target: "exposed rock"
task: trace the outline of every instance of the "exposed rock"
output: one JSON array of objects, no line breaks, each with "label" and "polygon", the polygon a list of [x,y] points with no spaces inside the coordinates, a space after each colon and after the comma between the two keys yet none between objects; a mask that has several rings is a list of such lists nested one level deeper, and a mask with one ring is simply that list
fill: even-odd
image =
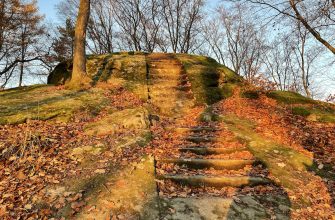
[{"label": "exposed rock", "polygon": [[85,128],[85,132],[90,135],[100,135],[113,134],[121,129],[133,129],[131,130],[147,129],[150,123],[149,122],[148,111],[145,109],[140,107],[140,108],[131,109],[127,109],[113,113],[109,115],[97,122],[90,124]]}]

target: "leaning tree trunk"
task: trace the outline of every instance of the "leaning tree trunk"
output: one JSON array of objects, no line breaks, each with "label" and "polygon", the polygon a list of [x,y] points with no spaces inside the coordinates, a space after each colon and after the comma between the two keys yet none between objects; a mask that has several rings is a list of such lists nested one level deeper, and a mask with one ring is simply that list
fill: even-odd
[{"label": "leaning tree trunk", "polygon": [[307,21],[300,13],[298,9],[296,4],[301,1],[291,0],[289,1],[290,5],[293,10],[294,11],[297,18],[304,26],[314,37],[317,40],[321,43],[329,50],[334,54],[335,54],[335,47],[330,44],[330,43],[323,38],[321,36]]},{"label": "leaning tree trunk", "polygon": [[86,69],[86,55],[85,51],[86,41],[86,31],[88,23],[90,12],[90,0],[80,0],[79,10],[75,30],[74,48],[73,67],[72,76],[70,81],[68,84],[69,87],[75,89],[84,89],[90,86],[91,79],[87,76]]}]

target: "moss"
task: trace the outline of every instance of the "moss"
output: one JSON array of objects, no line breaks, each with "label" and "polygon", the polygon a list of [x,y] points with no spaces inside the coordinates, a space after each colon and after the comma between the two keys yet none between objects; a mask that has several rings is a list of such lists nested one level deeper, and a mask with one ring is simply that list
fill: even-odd
[{"label": "moss", "polygon": [[260,92],[255,90],[249,90],[241,92],[241,97],[251,99],[258,99],[260,95]]},{"label": "moss", "polygon": [[191,83],[191,87],[192,91],[195,96],[196,100],[196,104],[213,104],[223,99],[231,96],[234,87],[238,85],[241,81],[240,77],[230,69],[218,63],[213,59],[208,57],[195,55],[175,54],[175,57],[182,63]]},{"label": "moss", "polygon": [[311,113],[309,110],[303,107],[294,107],[292,108],[292,112],[294,115],[298,115],[306,117],[310,115]]},{"label": "moss", "polygon": [[121,129],[126,128],[126,129],[135,131],[136,130],[147,129],[149,125],[148,111],[141,107],[137,108],[131,109],[126,109],[121,111],[117,111],[107,116],[96,122],[90,123],[85,126],[85,132],[89,135],[102,135],[113,134]]},{"label": "moss", "polygon": [[8,91],[0,92],[0,107],[0,124],[18,124],[26,122],[28,120],[48,120],[52,119],[57,121],[68,122],[77,110],[86,109],[90,111],[94,111],[96,115],[100,108],[107,103],[103,94],[104,91],[100,89],[92,89],[87,91],[81,92],[66,90],[57,90],[50,86],[34,86],[23,88],[15,89]]},{"label": "moss", "polygon": [[142,147],[144,147],[148,144],[150,143],[153,138],[151,131],[147,131],[142,134],[142,139],[137,141],[137,144]]},{"label": "moss", "polygon": [[303,105],[292,107],[292,113],[296,115],[301,115],[299,116],[307,117],[307,119],[311,121],[315,121],[323,123],[335,123],[335,110],[333,109],[329,106],[324,106],[322,102],[316,102],[316,104],[310,105]]},{"label": "moss", "polygon": [[[158,215],[155,213],[157,203],[156,198],[156,185],[154,179],[154,159],[147,156],[139,158],[140,162],[136,163],[130,163],[125,166],[121,166],[120,164],[110,163],[110,172],[103,174],[96,174],[88,178],[83,177],[79,178],[78,177],[65,183],[65,184],[69,190],[74,192],[83,191],[88,199],[86,200],[89,206],[95,206],[101,212],[79,212],[76,217],[80,219],[92,219],[90,218],[104,219],[108,217],[110,212],[116,213],[120,212],[138,216],[136,219],[142,219],[138,215],[144,216],[149,215],[149,219],[156,219]],[[71,208],[69,204],[60,211],[56,217],[71,217]],[[97,163],[91,163],[90,168],[96,169],[92,165]],[[141,207],[140,211],[134,207]],[[152,217],[152,215],[157,215],[156,217]],[[113,204],[113,206],[107,205],[109,204]],[[143,219],[147,219],[145,216]]]},{"label": "moss", "polygon": [[234,71],[227,67],[223,65],[220,65],[218,68],[221,73],[222,79],[224,83],[232,83],[240,85],[240,84],[244,82],[244,81],[243,77],[240,76],[234,72]]},{"label": "moss", "polygon": [[[263,138],[254,131],[255,125],[252,121],[241,119],[234,115],[226,115],[219,118],[227,124],[229,129],[237,136],[239,140],[247,145],[249,149],[255,156],[258,159],[268,168],[272,175],[280,181],[277,183],[289,189],[294,190],[296,186],[296,181],[299,177],[299,181],[308,182],[310,176],[306,169],[314,164],[312,158],[306,156],[306,155],[296,151],[288,146],[276,143],[276,142],[268,138]],[[286,167],[283,168],[277,165],[282,162]]]},{"label": "moss", "polygon": [[318,119],[319,122],[330,123],[335,123],[335,115],[321,115]]},{"label": "moss", "polygon": [[311,104],[316,103],[316,101],[312,99],[306,97],[294,92],[288,91],[272,91],[268,93],[267,92],[267,96],[280,102],[280,103],[287,104]]},{"label": "moss", "polygon": [[235,84],[229,83],[225,83],[221,85],[222,95],[223,93],[224,98],[228,98],[232,96],[233,94],[234,89],[236,86]]},{"label": "moss", "polygon": [[[87,62],[86,67],[88,76],[92,79],[95,85],[99,81],[107,81],[113,73],[117,77],[138,82],[139,81],[143,82],[143,73],[146,74],[145,67],[146,67],[145,58],[145,53],[141,52],[120,52],[118,53],[109,54],[103,55],[91,55],[87,57]],[[70,60],[61,63],[57,65],[55,69],[51,72],[48,78],[48,84],[62,85],[71,78],[72,65],[72,61]],[[117,66],[119,62],[122,66]]]},{"label": "moss", "polygon": [[145,56],[141,55],[134,55],[130,57],[124,57],[121,61],[122,64],[121,69],[122,76],[121,76],[123,79],[138,83],[145,85],[147,77],[146,76],[147,73]]},{"label": "moss", "polygon": [[199,120],[203,122],[212,122],[219,121],[219,116],[217,114],[213,113],[213,108],[211,107],[207,107],[209,108],[206,108],[204,112],[201,115],[200,113],[200,117]]},{"label": "moss", "polygon": [[112,70],[110,67],[111,65],[109,64],[113,63],[112,56],[113,55],[107,55],[104,57],[99,59],[101,60],[98,65],[95,63],[96,66],[98,66],[98,70],[97,73],[92,76],[94,86],[98,81],[102,82],[106,82],[109,78],[111,75]]}]

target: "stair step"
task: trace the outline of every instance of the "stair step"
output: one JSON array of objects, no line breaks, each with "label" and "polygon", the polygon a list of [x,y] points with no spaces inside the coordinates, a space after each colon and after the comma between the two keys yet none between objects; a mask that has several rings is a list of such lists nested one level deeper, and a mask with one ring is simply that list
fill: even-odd
[{"label": "stair step", "polygon": [[175,80],[177,81],[182,80],[186,80],[188,79],[187,75],[181,74],[150,74],[149,77],[150,80],[155,80],[159,79],[158,80],[163,78],[164,79],[171,80]]},{"label": "stair step", "polygon": [[184,127],[176,128],[170,128],[169,130],[171,129],[172,131],[172,129],[178,133],[184,133],[191,132],[195,133],[204,132],[214,132],[222,130],[220,128],[216,128],[203,126],[197,126],[199,127],[183,128]]},{"label": "stair step", "polygon": [[[156,91],[154,90],[161,91],[166,91],[166,93],[173,91],[173,92],[188,91],[187,88],[189,87],[183,86],[179,86],[175,83],[171,84],[162,84],[158,85],[160,84],[154,86],[150,86],[148,87],[152,89],[150,90]],[[180,88],[184,87],[186,88],[182,89]]]},{"label": "stair step", "polygon": [[218,138],[209,136],[190,136],[184,139],[187,141],[189,141],[195,143],[213,142],[217,142],[218,140]]},{"label": "stair step", "polygon": [[261,177],[239,176],[240,177],[234,176],[211,177],[200,175],[189,176],[179,175],[164,175],[156,177],[161,180],[169,180],[180,183],[180,184],[184,185],[188,185],[198,187],[205,187],[203,186],[211,187],[220,188],[229,186],[232,187],[253,186],[270,184],[271,182],[269,179]]},{"label": "stair step", "polygon": [[221,154],[229,154],[231,153],[243,151],[247,150],[247,148],[246,147],[232,148],[220,148],[202,147],[189,147],[187,148],[180,148],[179,151],[184,152],[191,152],[200,155],[204,155]]},{"label": "stair step", "polygon": [[183,65],[177,62],[173,62],[166,60],[161,60],[159,61],[151,61],[149,64],[149,68],[154,69],[170,69],[168,68],[166,67],[181,68]]},{"label": "stair step", "polygon": [[186,78],[186,79],[173,80],[175,79],[168,78],[163,75],[163,76],[158,77],[158,76],[154,78],[149,78],[148,82],[150,86],[151,85],[161,84],[168,83],[172,83],[180,85],[188,85],[186,84],[190,81]]},{"label": "stair step", "polygon": [[188,168],[199,169],[211,168],[218,169],[227,169],[236,170],[241,169],[248,165],[253,165],[255,162],[255,160],[232,160],[212,159],[182,159],[176,158],[178,159],[165,159],[157,160],[158,162],[167,163],[172,163],[174,164],[187,166]]}]

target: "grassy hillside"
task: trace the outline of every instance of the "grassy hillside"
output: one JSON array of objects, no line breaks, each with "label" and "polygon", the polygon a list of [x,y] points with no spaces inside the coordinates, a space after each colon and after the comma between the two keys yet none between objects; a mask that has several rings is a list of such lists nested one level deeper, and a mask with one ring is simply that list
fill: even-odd
[{"label": "grassy hillside", "polygon": [[[98,113],[100,108],[103,108],[106,99],[103,94],[105,88],[93,88],[87,91],[69,91],[65,89],[56,89],[52,85],[63,85],[66,81],[70,79],[72,65],[68,61],[58,65],[48,78],[49,85],[39,85],[7,90],[0,93],[1,98],[0,101],[0,124],[16,124],[24,122],[28,119],[68,121],[75,112],[81,109],[91,109],[88,111]],[[176,54],[175,58],[181,62],[190,80],[193,94],[198,105],[207,104],[211,104],[231,96],[234,88],[239,87],[245,88],[241,94],[242,97],[254,99],[259,97],[259,91],[249,88],[238,75],[228,68],[219,64],[213,59],[201,56],[192,55]],[[148,100],[147,87],[147,55],[143,53],[125,52],[108,55],[90,56],[88,60],[87,67],[88,73],[94,81],[94,85],[102,83],[112,87],[116,87],[120,86],[133,93],[139,98],[144,101]],[[302,116],[312,121],[325,122],[335,122],[335,111],[333,105],[324,103],[310,99],[293,92],[277,91],[266,92],[267,96],[277,101],[281,105],[290,109],[293,114]]]},{"label": "grassy hillside", "polygon": [[[80,91],[69,91],[64,85],[71,75],[71,62],[65,62],[58,65],[48,78],[48,85],[37,85],[0,91],[0,201],[0,219],[15,219],[19,216],[25,219],[61,218],[82,219],[105,219],[109,217],[117,219],[155,219],[164,214],[168,218],[174,215],[185,218],[203,215],[244,219],[256,217],[267,219],[303,219],[307,216],[320,217],[326,219],[334,214],[335,180],[335,109],[334,105],[310,99],[293,92],[273,91],[264,91],[250,85],[231,70],[208,57],[182,54],[152,54],[125,52],[89,57],[87,65],[88,74],[94,80],[91,89]],[[181,186],[158,178],[158,174],[164,175],[168,172],[178,175],[187,171],[187,176],[198,175],[229,176],[246,174],[253,178],[257,174],[270,180],[270,185],[213,188]],[[192,170],[184,166],[163,164],[158,160],[165,157],[186,158],[185,163],[190,163],[190,159],[221,159],[238,161],[255,159],[257,163],[238,170]],[[195,152],[182,152],[177,148],[184,145]],[[226,155],[212,155],[213,152],[231,152]],[[207,200],[193,199],[204,196],[216,198]],[[215,200],[221,204],[218,212]],[[194,204],[198,213],[192,213]],[[194,149],[198,144],[202,149]],[[195,154],[196,150],[201,156]]]},{"label": "grassy hillside", "polygon": [[[70,79],[71,65],[66,62],[58,65],[48,78],[49,85],[39,85],[8,90],[0,93],[1,98],[0,103],[1,108],[0,115],[0,124],[16,124],[25,122],[28,119],[49,120],[62,121],[67,122],[76,111],[87,109],[91,112],[98,113],[99,109],[103,108],[106,101],[104,94],[104,86],[98,86],[86,91],[70,91],[60,87],[53,87],[52,85],[60,86]],[[90,56],[87,65],[88,74],[94,81],[94,85],[101,84],[105,84],[108,91],[110,87],[121,87],[132,93],[145,102],[148,98],[147,89],[147,68],[146,53],[117,53],[110,55]],[[195,95],[196,103],[200,105],[205,103],[210,104],[214,103],[224,98],[231,96],[233,88],[242,84],[242,79],[226,67],[207,57],[177,54],[176,57],[183,65],[192,85],[192,90]]]}]

